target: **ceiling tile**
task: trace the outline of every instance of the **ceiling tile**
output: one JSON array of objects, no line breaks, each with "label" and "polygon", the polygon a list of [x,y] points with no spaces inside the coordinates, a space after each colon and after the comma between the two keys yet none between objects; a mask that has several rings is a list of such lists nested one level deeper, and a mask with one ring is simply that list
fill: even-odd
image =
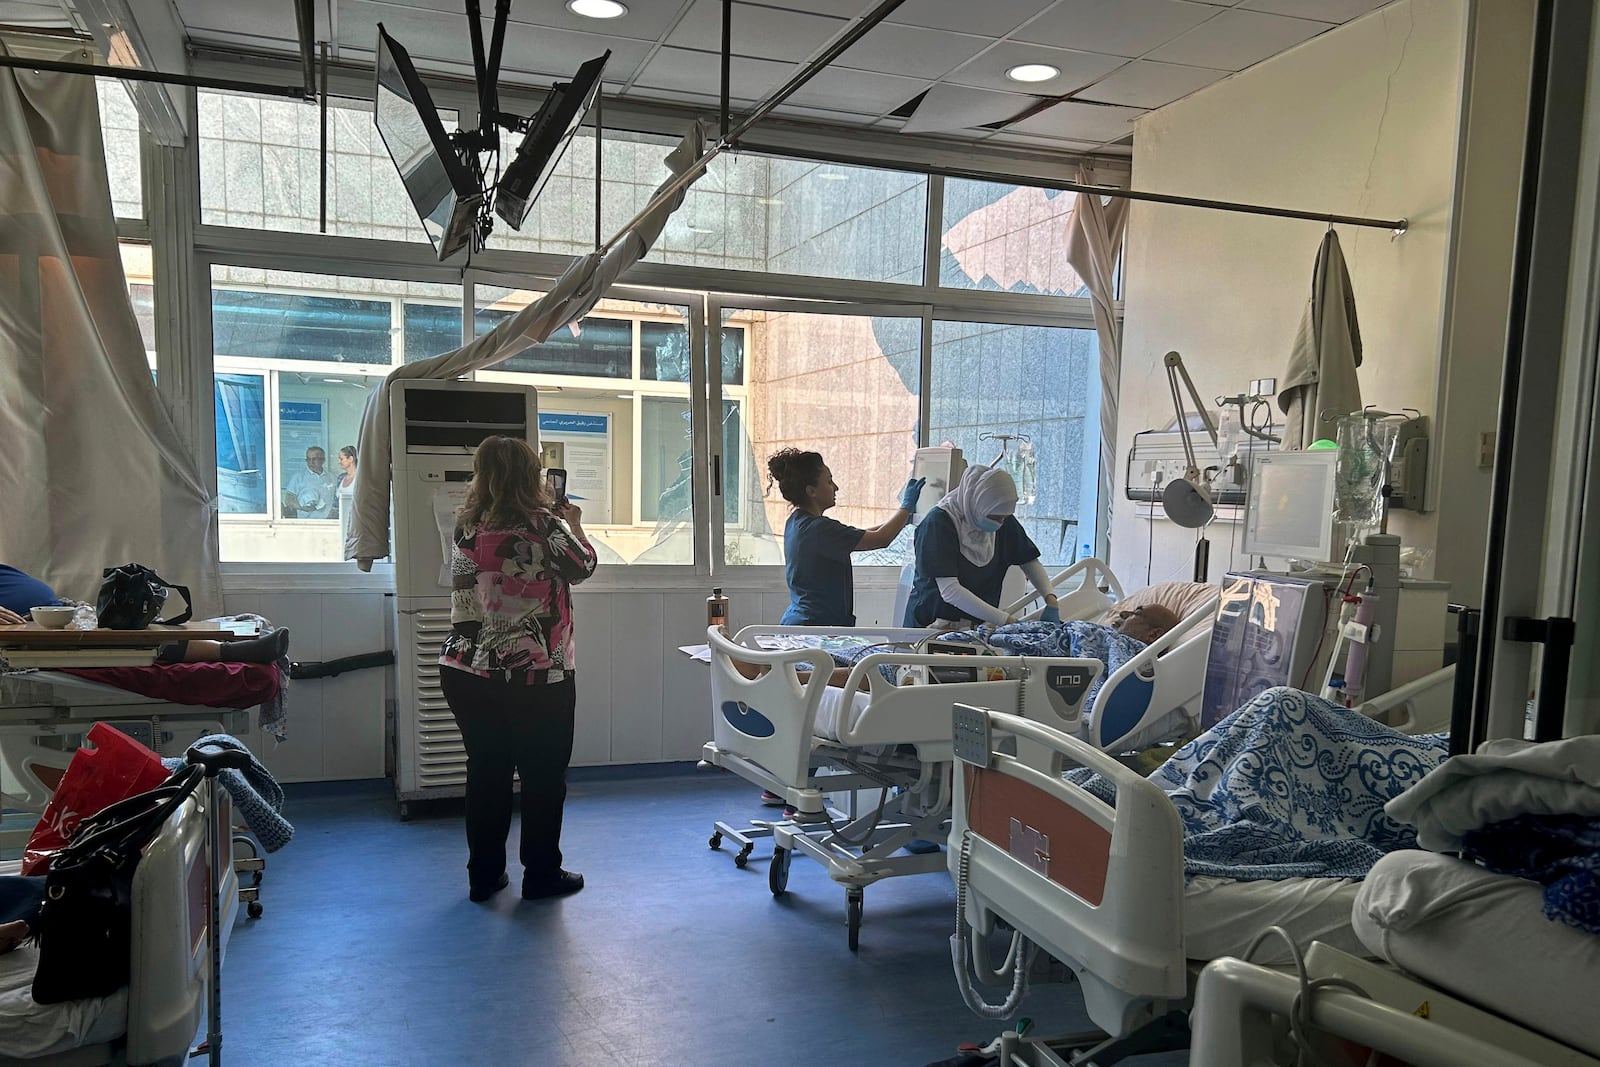
[{"label": "ceiling tile", "polygon": [[[298,36],[293,5],[256,3],[237,6],[201,0],[178,0],[178,12],[190,36],[203,39],[222,34],[272,38],[294,43]],[[365,46],[373,47],[370,39]]]},{"label": "ceiling tile", "polygon": [[1226,71],[1141,60],[1136,60],[1121,68],[1077,95],[1078,99],[1144,108],[1159,108],[1227,76]]},{"label": "ceiling tile", "polygon": [[1236,6],[1241,9],[1334,23],[1348,22],[1392,1],[1390,0],[1244,0]]},{"label": "ceiling tile", "polygon": [[[1126,62],[1118,57],[1063,49],[1042,47],[1008,41],[1002,42],[945,77],[945,81],[958,85],[1007,91],[1026,89],[1035,93],[1061,95],[1090,84],[1107,75]],[[1023,63],[1045,63],[1058,67],[1063,73],[1049,82],[1022,84],[1006,78],[1005,71]]]},{"label": "ceiling tile", "polygon": [[34,2],[27,0],[0,0],[0,24],[39,28],[62,28],[74,26],[74,21],[62,4],[49,0]]},{"label": "ceiling tile", "polygon": [[971,59],[994,42],[988,38],[881,23],[842,53],[832,66],[935,80]]},{"label": "ceiling tile", "polygon": [[[565,0],[523,0],[510,6],[507,41],[519,32],[518,27],[546,27],[630,39],[656,41],[671,27],[683,5],[681,0],[625,0],[629,12],[619,19],[598,20],[575,15],[566,9]],[[442,12],[455,16],[466,35],[465,13],[461,0],[383,0],[386,7],[408,7]],[[486,46],[491,28],[492,3],[482,3]],[[202,0],[211,3],[226,3],[228,0]]]},{"label": "ceiling tile", "polygon": [[1147,112],[1140,109],[1066,101],[1055,105],[1043,112],[1006,128],[1007,132],[1040,136],[1065,138],[1102,143],[1128,136],[1133,132],[1132,121]]},{"label": "ceiling tile", "polygon": [[1052,0],[986,0],[982,3],[975,3],[971,0],[907,0],[888,17],[888,22],[996,37],[1006,35],[1024,22],[1049,6]]},{"label": "ceiling tile", "polygon": [[1058,4],[1016,33],[1015,38],[1033,43],[1131,57],[1139,57],[1218,14],[1219,8],[1176,0],[1061,0]]},{"label": "ceiling tile", "polygon": [[[751,57],[793,61],[805,60],[846,26],[845,20],[801,12],[736,3],[732,13],[732,41],[734,54]],[[695,0],[694,4],[665,42],[678,47],[721,52],[721,4],[716,0]]]},{"label": "ceiling tile", "polygon": [[904,127],[905,132],[952,132],[1009,120],[1040,101],[1039,97],[938,83],[928,92]]},{"label": "ceiling tile", "polygon": [[898,77],[848,69],[829,69],[802,87],[789,99],[794,105],[845,111],[861,114],[870,113],[880,115],[896,109],[928,87],[928,80]]},{"label": "ceiling tile", "polygon": [[1167,62],[1238,71],[1286,50],[1332,27],[1329,23],[1290,18],[1250,11],[1229,10],[1149,54],[1148,58]]},{"label": "ceiling tile", "polygon": [[785,104],[775,109],[776,114],[783,116],[858,126],[875,124],[879,116],[879,112],[863,113],[831,109],[807,107]]},{"label": "ceiling tile", "polygon": [[[714,100],[720,96],[720,62],[717,54],[667,47],[659,50],[636,76],[635,85],[644,89],[663,89],[696,94]],[[734,98],[749,101],[760,100],[784,82],[794,70],[793,64],[734,57],[730,65],[731,93]]]},{"label": "ceiling tile", "polygon": [[[407,49],[419,67],[427,68],[441,61],[465,65],[470,72],[472,60],[469,36],[462,15],[360,0],[339,0],[338,15],[339,33],[344,46],[369,50],[375,46],[377,22],[382,21],[387,31]],[[649,43],[561,30],[523,28],[522,32],[507,32],[501,69],[516,80],[529,83],[530,78],[516,78],[516,73],[554,78],[569,78],[581,63],[611,50],[613,54],[607,66],[606,81],[622,82],[630,77],[649,52]]]}]

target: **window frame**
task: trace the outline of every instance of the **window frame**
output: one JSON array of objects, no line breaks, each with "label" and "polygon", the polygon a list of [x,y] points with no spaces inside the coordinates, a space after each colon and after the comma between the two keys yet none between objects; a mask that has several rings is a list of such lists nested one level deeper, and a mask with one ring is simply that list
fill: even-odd
[{"label": "window frame", "polygon": [[[737,570],[752,579],[781,580],[781,567],[730,567],[722,563],[721,495],[710,497],[712,467],[723,462],[721,436],[708,433],[721,398],[735,391],[721,382],[720,357],[711,358],[710,325],[720,325],[720,307],[779,302],[791,310],[808,303],[831,306],[837,313],[921,315],[923,346],[919,391],[923,439],[929,426],[931,342],[935,319],[1094,329],[1093,308],[1088,299],[948,288],[937,284],[945,203],[944,179],[936,173],[927,177],[922,283],[874,282],[643,262],[628,271],[610,294],[624,299],[641,292],[680,306],[699,300],[703,311],[690,315],[695,499],[694,565],[602,568],[595,587],[682,589],[687,581]],[[150,242],[158,225],[176,230],[166,241],[191,265],[179,279],[156,277],[157,298],[189,305],[187,335],[165,345],[158,321],[156,364],[163,384],[175,369],[182,393],[210,397],[213,393],[210,308],[211,267],[217,264],[461,286],[463,341],[471,341],[475,279],[510,278],[521,288],[558,278],[574,261],[560,254],[494,250],[473,257],[470,266],[438,264],[427,244],[308,233],[283,233],[200,223],[199,154],[194,147],[171,149],[153,145],[143,135],[145,219],[118,219],[119,237]],[[682,117],[667,110],[607,106],[607,119],[628,132],[662,135],[680,134]],[[223,565],[226,572],[334,575],[350,569],[348,563],[285,562]],[[461,83],[435,82],[435,103],[471,122],[476,101]],[[194,434],[213,441],[196,441],[210,478],[215,479],[213,410],[208,401],[194,417]],[[1072,180],[1061,160],[1046,165],[1017,158],[1003,161],[1024,184],[1050,174]],[[371,95],[368,80],[334,75],[330,93],[358,101]],[[148,179],[157,153],[179,179],[173,196]],[[787,150],[777,135],[750,146],[764,155],[806,159],[811,150]],[[842,132],[834,161],[845,166],[872,166]],[[892,567],[873,567],[860,576],[863,588],[893,583]],[[1106,550],[1105,500],[1100,501],[1092,540],[1099,554]],[[885,169],[919,172],[915,161],[896,157],[875,164]],[[658,392],[633,379],[636,411],[643,395],[681,395],[670,388]],[[532,93],[516,92],[519,101],[538,100]],[[616,387],[617,379],[601,379],[602,387]],[[1115,387],[1102,371],[1101,388]],[[640,328],[635,326],[635,372]],[[1004,183],[1008,173],[995,173],[993,181]],[[930,149],[929,165],[941,164]]]}]

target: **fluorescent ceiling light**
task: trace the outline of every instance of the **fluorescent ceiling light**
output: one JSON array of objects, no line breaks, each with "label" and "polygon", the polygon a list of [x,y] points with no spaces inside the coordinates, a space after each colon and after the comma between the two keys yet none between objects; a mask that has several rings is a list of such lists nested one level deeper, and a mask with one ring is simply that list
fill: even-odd
[{"label": "fluorescent ceiling light", "polygon": [[616,0],[568,0],[566,7],[569,11],[583,17],[606,20],[617,18],[626,14],[628,10],[626,6]]},{"label": "fluorescent ceiling light", "polygon": [[1006,70],[1006,77],[1014,81],[1028,83],[1044,82],[1056,78],[1061,73],[1059,68],[1046,64],[1029,63],[1016,66]]},{"label": "fluorescent ceiling light", "polygon": [[770,198],[758,198],[758,203],[764,206],[782,206],[784,202],[780,199]]}]

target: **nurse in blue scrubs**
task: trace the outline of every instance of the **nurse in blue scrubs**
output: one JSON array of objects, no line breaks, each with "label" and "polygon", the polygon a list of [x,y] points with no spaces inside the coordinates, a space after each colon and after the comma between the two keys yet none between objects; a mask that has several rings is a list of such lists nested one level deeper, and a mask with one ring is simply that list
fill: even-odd
[{"label": "nurse in blue scrubs", "polygon": [[884,548],[891,544],[910,519],[925,480],[911,478],[902,490],[897,512],[883,524],[869,529],[856,528],[827,517],[824,513],[835,505],[838,488],[820,453],[789,448],[779,451],[768,459],[769,476],[794,509],[785,526],[786,578],[792,600],[781,621],[783,625],[831,626],[855,626],[851,554]]},{"label": "nurse in blue scrubs", "polygon": [[956,487],[922,519],[915,534],[915,575],[903,625],[910,627],[960,628],[975,623],[1001,625],[1015,620],[999,607],[1005,575],[1011,566],[1019,566],[1046,603],[1042,621],[1059,621],[1057,601],[1038,549],[1014,515],[1019,494],[1010,475],[1000,468],[971,467]]}]

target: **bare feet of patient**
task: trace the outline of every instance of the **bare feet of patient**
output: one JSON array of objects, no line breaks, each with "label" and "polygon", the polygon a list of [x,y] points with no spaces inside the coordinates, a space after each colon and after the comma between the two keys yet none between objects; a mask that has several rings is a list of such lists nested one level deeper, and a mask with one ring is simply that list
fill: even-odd
[{"label": "bare feet of patient", "polygon": [[8,953],[14,950],[22,944],[31,936],[28,924],[24,921],[19,920],[0,925],[0,954]]}]

